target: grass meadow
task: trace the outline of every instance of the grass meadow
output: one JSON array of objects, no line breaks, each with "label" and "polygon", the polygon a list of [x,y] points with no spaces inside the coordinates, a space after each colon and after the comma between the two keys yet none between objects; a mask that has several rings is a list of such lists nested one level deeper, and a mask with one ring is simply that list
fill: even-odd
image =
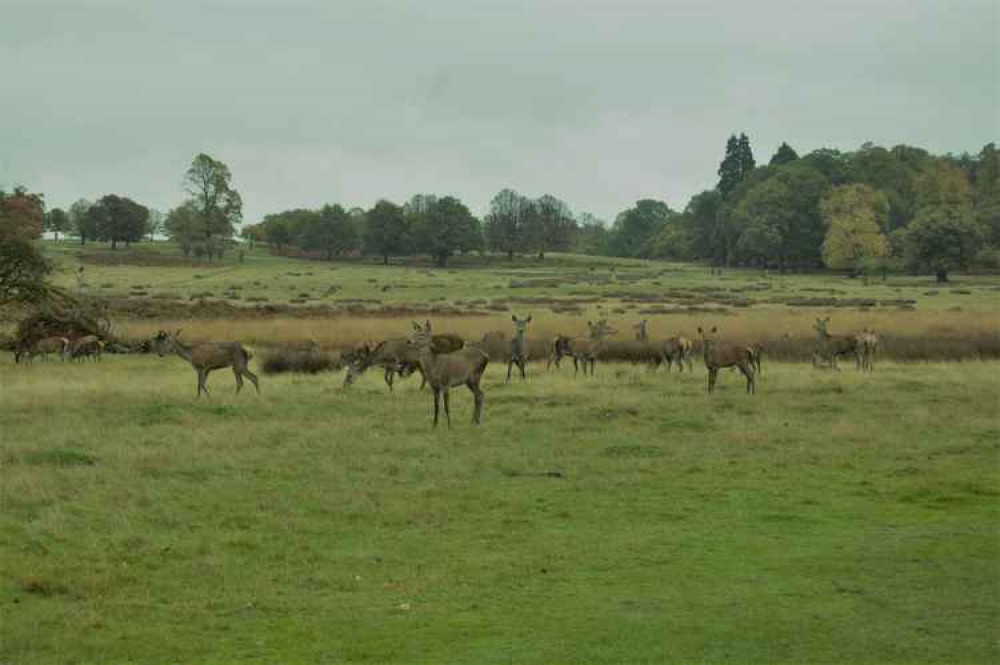
[{"label": "grass meadow", "polygon": [[0,661],[7,663],[640,662],[996,662],[1000,656],[999,434],[997,363],[882,364],[874,375],[813,370],[802,364],[770,364],[761,378],[758,395],[749,399],[737,374],[724,371],[717,394],[705,395],[705,372],[667,375],[628,365],[601,365],[592,380],[531,364],[528,382],[503,385],[501,366],[487,370],[484,426],[472,428],[469,391],[453,391],[453,428],[430,429],[430,397],[411,376],[389,395],[376,371],[344,391],[338,375],[265,377],[260,394],[233,395],[229,371],[211,375],[212,399],[195,400],[195,372],[176,357],[112,356],[99,363],[3,365],[3,494],[0,596]]},{"label": "grass meadow", "polygon": [[[196,372],[177,356],[108,355],[100,362],[0,364],[0,664],[94,663],[724,663],[988,663],[1000,661],[1000,363],[996,359],[998,277],[960,275],[943,288],[922,277],[890,276],[887,282],[731,270],[719,278],[696,266],[562,256],[507,262],[460,257],[446,270],[405,263],[386,267],[358,259],[326,264],[271,256],[260,250],[211,266],[184,263],[170,244],[121,260],[67,243],[47,243],[60,286],[127,304],[115,308],[115,333],[132,341],[180,327],[188,340],[240,340],[252,348],[263,394],[235,394],[228,369],[210,375],[211,398],[195,399]],[[510,313],[534,316],[529,343],[584,331],[587,318],[608,318],[630,340],[634,321],[648,317],[654,339],[716,325],[732,339],[811,339],[814,318],[830,316],[833,333],[877,328],[885,349],[874,374],[814,369],[771,352],[752,398],[737,372],[723,371],[716,394],[709,397],[700,358],[693,373],[653,373],[635,364],[598,362],[596,377],[574,377],[571,365],[549,372],[537,352],[526,383],[504,384],[505,364],[494,360],[486,373],[484,425],[471,427],[472,399],[466,388],[452,390],[453,427],[431,428],[432,396],[411,376],[389,393],[375,369],[345,391],[340,373],[262,375],[261,360],[271,347],[312,339],[324,348],[408,334],[410,318],[430,317],[436,329],[475,339],[488,330],[512,331]],[[960,341],[965,362],[898,361],[933,357]],[[17,315],[6,312],[0,324],[9,334]]]}]

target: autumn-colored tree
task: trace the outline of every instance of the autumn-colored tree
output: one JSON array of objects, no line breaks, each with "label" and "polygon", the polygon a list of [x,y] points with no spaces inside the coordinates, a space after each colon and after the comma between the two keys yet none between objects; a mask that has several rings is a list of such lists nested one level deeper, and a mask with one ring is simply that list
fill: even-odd
[{"label": "autumn-colored tree", "polygon": [[849,270],[852,277],[864,271],[867,266],[885,257],[888,250],[888,243],[883,230],[888,223],[889,203],[885,195],[866,185],[854,184],[834,188],[820,201],[820,211],[827,230],[823,246],[823,261],[829,268]]},{"label": "autumn-colored tree", "polygon": [[0,188],[0,304],[11,302],[35,302],[45,295],[45,278],[51,268],[34,243],[42,234],[44,218],[44,201],[41,195],[28,192],[24,187],[17,187],[10,195]]}]

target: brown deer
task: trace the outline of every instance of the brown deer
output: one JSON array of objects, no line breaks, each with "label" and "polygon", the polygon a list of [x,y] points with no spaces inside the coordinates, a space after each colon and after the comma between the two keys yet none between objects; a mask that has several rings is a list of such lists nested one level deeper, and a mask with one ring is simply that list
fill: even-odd
[{"label": "brown deer", "polygon": [[525,335],[527,327],[532,322],[532,316],[530,315],[525,319],[519,319],[516,315],[512,315],[512,321],[515,326],[515,335],[511,341],[510,346],[510,358],[508,362],[507,375],[505,383],[509,384],[513,367],[516,365],[519,369],[522,381],[526,380],[525,365],[527,354],[525,343]]},{"label": "brown deer", "polygon": [[588,321],[588,327],[590,331],[589,337],[580,337],[572,338],[569,342],[569,350],[574,362],[575,375],[577,374],[582,363],[585,376],[587,373],[587,366],[589,362],[591,376],[594,375],[596,360],[604,346],[604,338],[611,335],[615,335],[618,331],[611,327],[604,318],[595,323]]},{"label": "brown deer", "polygon": [[[415,359],[411,358],[407,360],[408,355],[413,356],[408,352],[407,338],[393,338],[376,344],[371,342],[357,344],[352,353],[343,385],[347,387],[372,366],[378,366],[384,368],[384,380],[390,391],[393,392],[395,377],[406,378],[415,371],[421,373],[421,390],[426,386],[427,381]],[[433,335],[431,343],[436,353],[451,353],[464,347],[464,341],[456,335],[450,334]],[[418,322],[413,322],[414,330],[420,329]]]},{"label": "brown deer", "polygon": [[648,320],[644,319],[631,326],[635,331],[635,341],[644,342],[648,341]]},{"label": "brown deer", "polygon": [[818,343],[813,353],[813,366],[818,365],[821,358],[831,364],[834,369],[839,369],[836,362],[840,356],[854,356],[858,369],[861,369],[861,358],[863,351],[859,335],[833,335],[828,332],[827,325],[830,320],[830,316],[823,319],[816,318],[814,326],[818,337]]},{"label": "brown deer", "polygon": [[243,386],[243,376],[247,377],[253,384],[258,394],[260,393],[257,376],[249,370],[248,364],[253,355],[238,342],[209,342],[190,345],[181,342],[179,338],[181,330],[170,333],[161,330],[154,338],[153,347],[160,357],[173,353],[188,361],[196,371],[198,376],[197,397],[203,392],[209,396],[206,383],[209,372],[231,366],[236,382],[235,394],[239,393]]},{"label": "brown deer", "polygon": [[547,363],[546,369],[549,370],[553,364],[559,369],[562,358],[571,355],[569,345],[571,337],[561,335],[557,335],[549,342],[550,354]]},{"label": "brown deer", "polygon": [[70,343],[68,339],[64,337],[54,336],[39,340],[29,347],[22,353],[22,357],[29,361],[38,356],[42,357],[43,361],[48,361],[48,354],[59,353],[61,360],[66,360],[66,356]]},{"label": "brown deer", "polygon": [[681,373],[686,362],[689,372],[693,372],[693,343],[687,338],[680,336],[674,336],[663,341],[661,348],[662,361],[666,366],[669,373],[672,368],[672,364],[676,362]]},{"label": "brown deer", "polygon": [[416,323],[414,334],[408,342],[408,357],[417,361],[433,392],[434,398],[434,427],[438,425],[440,403],[442,395],[447,422],[450,429],[450,412],[449,391],[451,387],[466,385],[474,395],[474,403],[473,424],[480,424],[485,396],[479,384],[489,362],[488,355],[476,347],[465,347],[450,353],[440,353],[435,351],[432,341],[431,325],[428,319],[422,326]]},{"label": "brown deer", "polygon": [[88,357],[96,361],[101,360],[105,342],[95,335],[89,335],[79,338],[72,343],[70,354],[70,359],[82,361]]},{"label": "brown deer", "polygon": [[875,357],[878,347],[878,338],[875,329],[870,330],[866,327],[858,337],[861,348],[860,365],[859,369],[866,372],[874,372]]},{"label": "brown deer", "polygon": [[738,368],[747,379],[747,394],[754,394],[756,385],[754,367],[750,359],[747,344],[721,342],[716,339],[717,327],[713,327],[711,332],[706,332],[699,326],[698,331],[702,340],[704,361],[708,372],[708,393],[713,394],[718,373],[721,368],[732,367]]}]

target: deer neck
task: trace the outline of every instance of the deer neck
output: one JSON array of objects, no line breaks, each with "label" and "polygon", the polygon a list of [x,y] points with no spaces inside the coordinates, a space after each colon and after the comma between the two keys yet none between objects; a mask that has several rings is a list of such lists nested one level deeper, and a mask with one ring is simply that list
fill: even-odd
[{"label": "deer neck", "polygon": [[178,340],[173,340],[173,349],[176,354],[187,361],[192,362],[192,347],[184,344]]}]

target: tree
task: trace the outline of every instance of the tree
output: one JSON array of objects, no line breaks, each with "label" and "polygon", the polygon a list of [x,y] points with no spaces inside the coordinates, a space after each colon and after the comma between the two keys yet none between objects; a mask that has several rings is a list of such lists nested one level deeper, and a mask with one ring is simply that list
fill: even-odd
[{"label": "tree", "polygon": [[652,199],[641,199],[631,208],[619,214],[615,220],[611,245],[615,256],[638,257],[646,258],[652,256],[651,242],[665,227],[670,220],[677,215],[666,203]]},{"label": "tree", "polygon": [[739,137],[731,135],[727,141],[724,159],[720,164],[718,171],[720,179],[717,187],[723,198],[727,199],[741,182],[753,171],[755,164],[749,140],[745,133],[741,133]]},{"label": "tree", "polygon": [[1000,245],[1000,153],[994,143],[989,143],[982,149],[977,158],[973,173],[973,187],[976,215],[977,219],[987,235],[988,241],[995,246]]},{"label": "tree", "polygon": [[253,251],[255,244],[264,241],[264,229],[262,224],[248,224],[241,227],[240,236],[247,241],[249,251]]},{"label": "tree", "polygon": [[85,246],[87,238],[95,239],[98,230],[93,226],[87,213],[93,204],[85,199],[79,199],[71,205],[69,215],[72,227],[72,232],[80,238],[80,244]]},{"label": "tree", "polygon": [[367,212],[365,216],[367,223],[364,234],[364,248],[366,253],[382,256],[384,264],[388,265],[390,256],[408,254],[411,246],[410,230],[403,208],[390,201],[383,199],[376,202],[372,209]]},{"label": "tree", "polygon": [[984,234],[969,207],[958,205],[934,205],[921,208],[914,220],[906,230],[904,242],[907,263],[913,268],[919,270],[926,269],[935,273],[938,282],[947,282],[949,272],[967,267],[984,241]]},{"label": "tree", "polygon": [[309,250],[325,251],[327,260],[332,260],[334,254],[342,254],[356,250],[359,245],[357,230],[354,222],[344,208],[338,204],[324,206],[302,229],[301,248]]},{"label": "tree", "polygon": [[150,208],[148,213],[147,224],[146,224],[150,242],[154,242],[156,235],[163,235],[166,230],[165,226],[166,216],[162,211]]},{"label": "tree", "polygon": [[198,214],[202,232],[205,252],[210,262],[215,255],[220,254],[225,243],[220,243],[219,239],[224,241],[232,238],[235,232],[235,226],[242,220],[242,201],[240,195],[231,185],[231,174],[229,168],[223,163],[201,152],[195,157],[185,176],[185,189],[191,196]]},{"label": "tree", "polygon": [[798,159],[799,157],[795,150],[786,142],[782,142],[777,150],[770,160],[769,165],[774,166],[780,166],[789,163]]},{"label": "tree", "polygon": [[587,255],[596,255],[601,256],[609,254],[611,249],[610,244],[611,234],[607,223],[588,212],[584,212],[579,215],[579,227],[573,245],[573,251]]},{"label": "tree", "polygon": [[45,230],[54,233],[54,238],[58,243],[59,237],[59,233],[67,233],[71,228],[71,224],[69,216],[62,208],[55,208],[45,214],[44,226]]},{"label": "tree", "polygon": [[755,167],[755,163],[750,144],[749,139],[745,133],[741,133],[738,142],[737,154],[739,167],[740,180],[744,179],[752,172]]},{"label": "tree", "polygon": [[690,249],[693,258],[707,258],[717,265],[724,265],[727,252],[727,244],[721,217],[723,204],[721,194],[718,190],[706,190],[692,197],[685,209],[684,217],[690,239]]},{"label": "tree", "polygon": [[523,249],[527,244],[528,230],[526,226],[532,214],[532,201],[511,189],[504,189],[494,196],[490,204],[490,211],[485,218],[485,229],[488,242],[491,250],[506,253],[509,261],[513,261],[514,253]]},{"label": "tree", "polygon": [[885,195],[862,183],[833,188],[820,203],[821,215],[828,228],[823,246],[823,258],[826,265],[834,269],[848,269],[853,277],[862,272],[866,265],[886,257],[888,252],[888,243],[883,231],[888,226],[889,204]]},{"label": "tree", "polygon": [[44,200],[40,194],[31,193],[22,187],[16,187],[10,195],[0,188],[0,304],[12,302],[37,302],[46,292],[45,279],[51,268],[34,243],[42,234],[44,223]]},{"label": "tree", "polygon": [[525,241],[527,248],[537,252],[539,260],[544,259],[545,251],[564,250],[568,248],[576,228],[576,224],[568,205],[553,195],[545,194],[524,209],[524,217]]},{"label": "tree", "polygon": [[106,213],[102,216],[103,224],[98,227],[98,238],[110,241],[112,250],[116,249],[118,241],[128,243],[141,240],[145,233],[149,210],[145,207],[126,197],[110,194],[101,198],[95,207],[102,207]]},{"label": "tree", "polygon": [[432,256],[438,266],[444,267],[452,254],[482,248],[482,236],[480,223],[459,199],[448,196],[436,200],[423,198],[415,202],[409,215],[413,219],[412,224],[414,238],[418,247]]},{"label": "tree", "polygon": [[189,200],[171,210],[168,214],[165,221],[165,230],[171,240],[179,245],[185,256],[190,256],[196,245],[200,247],[200,243],[203,238],[200,216],[196,205],[193,201]]}]

